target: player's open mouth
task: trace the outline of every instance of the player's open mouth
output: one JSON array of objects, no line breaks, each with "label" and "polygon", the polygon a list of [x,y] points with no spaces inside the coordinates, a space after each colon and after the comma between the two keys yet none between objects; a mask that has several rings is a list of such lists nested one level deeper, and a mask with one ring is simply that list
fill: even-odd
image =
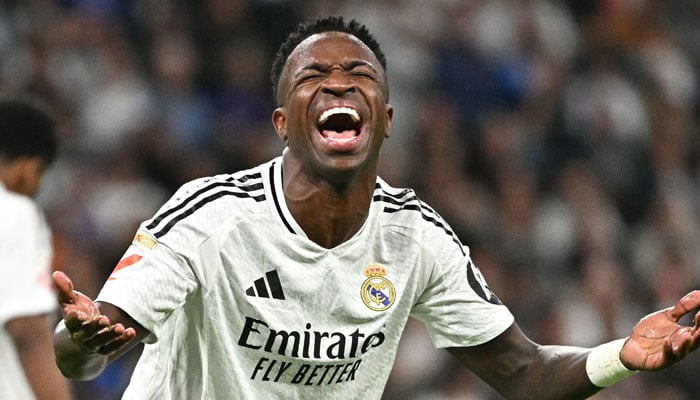
[{"label": "player's open mouth", "polygon": [[349,107],[334,107],[326,110],[321,114],[317,122],[317,129],[326,140],[332,142],[339,144],[350,142],[354,140],[360,135],[362,128],[362,122],[358,112],[354,109]]}]

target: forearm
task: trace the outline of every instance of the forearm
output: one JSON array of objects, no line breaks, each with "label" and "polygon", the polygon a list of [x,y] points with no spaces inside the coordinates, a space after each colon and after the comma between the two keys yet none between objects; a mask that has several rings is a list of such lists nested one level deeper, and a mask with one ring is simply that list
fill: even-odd
[{"label": "forearm", "polygon": [[21,363],[26,378],[37,400],[71,400],[71,391],[69,382],[62,376],[55,364],[52,349],[52,331],[46,316],[36,316],[13,320],[7,326],[7,330],[11,334],[17,350],[18,357]]},{"label": "forearm", "polygon": [[50,349],[42,349],[40,354],[21,354],[20,356],[27,380],[37,400],[67,400],[72,399],[70,383],[59,371],[53,359],[50,348],[50,343],[51,339],[49,334],[47,347]]},{"label": "forearm", "polygon": [[607,365],[622,366],[607,362],[613,360],[619,362],[621,346],[598,346],[590,367],[597,382],[597,386],[592,382],[587,371],[587,364],[591,350],[579,347],[565,346],[541,346],[529,340],[515,324],[492,341],[472,347],[449,348],[450,352],[478,376],[508,399],[586,399],[609,384],[627,375],[619,373],[619,368],[607,368]]},{"label": "forearm", "polygon": [[526,362],[508,379],[495,379],[499,382],[506,382],[498,389],[507,399],[586,399],[602,389],[594,385],[587,376],[586,369],[586,363],[589,351],[580,347],[557,346],[540,346],[533,349],[530,359]]},{"label": "forearm", "polygon": [[91,352],[70,339],[66,328],[62,320],[58,325],[54,334],[54,351],[56,359],[56,363],[64,376],[72,379],[83,380],[88,380],[93,379],[101,373],[109,362],[108,356],[97,353]]},{"label": "forearm", "polygon": [[[533,346],[528,357],[520,357],[520,364],[507,368],[496,369],[496,375],[501,374],[501,376],[485,376],[485,379],[495,382],[494,386],[509,399],[585,399],[602,389],[630,376],[638,372],[629,370],[620,362],[620,352],[625,339],[621,339],[597,346],[593,349],[565,346]],[[508,361],[504,360],[502,365],[507,365]]]}]

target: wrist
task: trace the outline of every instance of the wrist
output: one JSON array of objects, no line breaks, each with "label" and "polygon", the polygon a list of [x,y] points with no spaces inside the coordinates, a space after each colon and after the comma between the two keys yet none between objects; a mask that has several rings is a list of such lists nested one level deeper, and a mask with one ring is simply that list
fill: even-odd
[{"label": "wrist", "polygon": [[639,371],[629,369],[625,367],[620,358],[620,354],[627,338],[623,338],[602,344],[592,349],[587,358],[586,365],[586,371],[589,379],[595,386],[603,388],[610,386],[615,383],[637,373]]}]

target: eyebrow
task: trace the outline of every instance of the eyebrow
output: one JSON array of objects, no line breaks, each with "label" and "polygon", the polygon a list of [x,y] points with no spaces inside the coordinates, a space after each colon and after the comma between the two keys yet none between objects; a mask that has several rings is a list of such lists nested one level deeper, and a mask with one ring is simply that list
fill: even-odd
[{"label": "eyebrow", "polygon": [[[330,68],[330,64],[315,62],[310,64],[303,67],[295,76],[296,77],[305,72],[310,70],[324,72]],[[365,61],[359,60],[354,60],[342,65],[344,69],[349,71],[358,67],[368,67],[378,74],[378,72],[375,67],[371,64]]]}]

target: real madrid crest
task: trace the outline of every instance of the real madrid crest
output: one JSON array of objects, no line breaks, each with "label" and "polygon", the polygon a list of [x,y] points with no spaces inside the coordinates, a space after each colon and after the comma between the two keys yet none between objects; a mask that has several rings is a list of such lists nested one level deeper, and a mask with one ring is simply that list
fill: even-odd
[{"label": "real madrid crest", "polygon": [[364,269],[364,275],[368,277],[363,283],[361,289],[361,296],[364,304],[369,308],[375,311],[385,311],[393,305],[395,298],[395,289],[393,285],[389,280],[385,278],[386,272],[386,268],[376,263],[372,263]]}]

